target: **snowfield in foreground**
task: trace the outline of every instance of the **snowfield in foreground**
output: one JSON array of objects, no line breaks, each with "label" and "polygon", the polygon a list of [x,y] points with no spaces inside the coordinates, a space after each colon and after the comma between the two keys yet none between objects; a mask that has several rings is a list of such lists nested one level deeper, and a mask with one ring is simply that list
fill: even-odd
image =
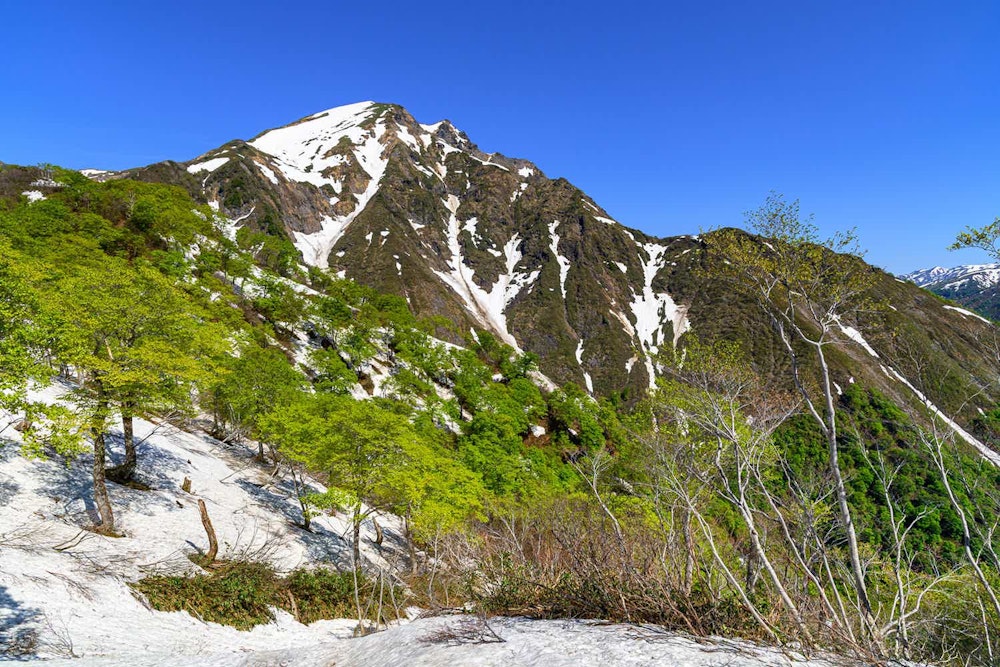
[{"label": "snowfield in foreground", "polygon": [[[231,665],[429,665],[670,665],[695,666],[824,665],[828,663],[725,640],[701,643],[648,628],[572,621],[491,620],[492,636],[475,618],[445,617],[415,620],[367,637],[352,639],[355,620],[323,620],[306,627],[279,609],[274,622],[246,632],[202,621],[184,612],[154,612],[135,596],[127,584],[149,574],[191,572],[198,569],[187,557],[207,547],[196,500],[204,499],[220,540],[220,559],[243,553],[267,558],[281,571],[325,562],[345,566],[349,562],[348,521],[342,516],[316,517],[312,534],[298,528],[299,511],[290,483],[255,463],[251,448],[223,444],[203,434],[181,432],[173,427],[136,419],[141,481],[152,488],[146,492],[109,484],[121,538],[106,538],[86,529],[94,523],[88,455],[67,465],[57,460],[30,460],[21,456],[13,416],[0,413],[0,660],[15,656],[14,645],[35,636],[34,657],[52,659],[50,666]],[[385,549],[376,547],[370,522],[363,532],[363,554],[372,566],[392,567],[400,543],[399,526],[390,516],[379,518],[386,532]],[[112,463],[121,453],[121,441],[111,444]],[[50,388],[43,396],[55,401],[60,390]],[[181,489],[184,478],[190,478],[192,494]]]},{"label": "snowfield in foreground", "polygon": [[182,667],[329,667],[449,667],[462,665],[478,667],[577,667],[584,666],[635,667],[657,665],[676,667],[833,667],[836,663],[755,647],[745,643],[717,640],[702,643],[662,632],[654,628],[599,624],[582,621],[542,621],[517,618],[493,619],[488,623],[496,637],[452,639],[446,637],[481,624],[476,618],[440,617],[405,623],[366,637],[316,644],[303,644],[298,648],[250,653],[236,652],[197,656],[137,656],[88,660],[59,660],[46,664],[52,667]]}]

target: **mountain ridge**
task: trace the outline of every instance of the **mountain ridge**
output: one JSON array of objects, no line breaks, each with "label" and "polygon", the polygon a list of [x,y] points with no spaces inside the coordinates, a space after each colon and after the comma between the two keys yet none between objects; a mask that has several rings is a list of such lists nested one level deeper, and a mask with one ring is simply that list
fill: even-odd
[{"label": "mountain ridge", "polygon": [[[561,381],[572,380],[592,390],[652,386],[652,360],[664,341],[674,341],[689,327],[684,304],[678,305],[661,283],[660,274],[669,260],[666,243],[620,225],[592,199],[563,179],[550,179],[531,161],[483,152],[448,120],[422,125],[400,106],[366,102],[325,110],[255,136],[252,140],[229,142],[186,163],[162,163],[121,173],[134,178],[175,182],[218,209],[238,225],[288,238],[303,262],[406,297],[418,314],[442,315],[462,326],[488,329],[516,348],[533,351],[546,361],[556,352],[562,361],[549,370]],[[610,315],[600,322],[573,305],[552,302],[542,290],[573,301],[573,292],[599,294],[612,284],[616,288],[600,309]],[[597,238],[616,251],[599,266],[586,266],[588,241]],[[523,333],[539,327],[539,311],[547,311],[548,335],[542,341]],[[616,371],[608,372],[597,346],[614,350]]]},{"label": "mountain ridge", "polygon": [[[585,193],[563,178],[550,179],[530,161],[482,151],[448,120],[423,125],[399,105],[366,102],[322,111],[259,134],[249,141],[232,141],[186,162],[162,162],[113,175],[178,184],[230,220],[229,237],[257,250],[259,258],[286,272],[299,263],[405,298],[413,313],[422,317],[440,316],[456,325],[438,329],[437,337],[460,344],[476,329],[488,330],[516,349],[536,354],[541,371],[559,385],[572,381],[596,396],[616,396],[634,402],[656,383],[658,354],[672,350],[684,335],[738,338],[768,373],[781,366],[780,342],[761,313],[727,284],[714,278],[721,261],[698,234],[658,238],[620,224]],[[964,377],[971,371],[969,390],[988,374],[974,350],[980,322],[943,308],[923,291],[878,270],[878,292],[899,312],[915,313],[920,325],[889,311],[876,324],[909,327],[915,339],[943,354],[941,364]],[[900,401],[914,401],[914,394],[874,363],[865,348],[844,334],[834,361],[842,385],[857,375]],[[945,410],[972,410],[961,401],[937,397]],[[878,341],[865,329],[875,348],[884,353],[892,340]],[[919,369],[899,367],[903,374],[914,378]]]}]

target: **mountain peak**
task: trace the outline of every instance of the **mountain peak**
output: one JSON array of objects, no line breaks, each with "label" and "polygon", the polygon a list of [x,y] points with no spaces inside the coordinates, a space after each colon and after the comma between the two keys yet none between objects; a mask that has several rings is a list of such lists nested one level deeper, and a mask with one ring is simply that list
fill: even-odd
[{"label": "mountain peak", "polygon": [[978,264],[962,265],[951,268],[937,266],[927,269],[921,269],[901,276],[904,280],[909,280],[922,287],[939,287],[943,289],[959,289],[970,282],[980,288],[988,288],[1000,283],[1000,264],[993,263],[991,264]]}]

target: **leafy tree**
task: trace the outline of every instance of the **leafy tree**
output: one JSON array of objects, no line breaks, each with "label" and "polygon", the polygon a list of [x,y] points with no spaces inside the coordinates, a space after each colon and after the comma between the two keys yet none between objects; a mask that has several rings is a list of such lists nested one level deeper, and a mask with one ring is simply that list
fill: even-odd
[{"label": "leafy tree", "polygon": [[991,223],[978,228],[970,226],[958,234],[954,243],[949,246],[948,250],[956,250],[970,248],[982,249],[995,259],[1000,258],[1000,216]]},{"label": "leafy tree", "polygon": [[32,353],[32,346],[37,342],[38,334],[36,319],[36,298],[30,287],[25,268],[19,260],[19,255],[14,252],[4,240],[0,239],[0,407],[8,409],[19,407],[22,403],[27,382],[38,367]]},{"label": "leafy tree", "polygon": [[264,459],[263,441],[261,437],[261,420],[265,415],[291,403],[305,386],[305,377],[294,368],[282,352],[273,346],[265,348],[251,343],[242,348],[238,356],[226,358],[223,362],[220,374],[210,393],[216,435],[224,439],[223,425],[233,426],[242,434],[259,437],[259,458]]},{"label": "leafy tree", "polygon": [[350,393],[351,389],[358,381],[358,377],[345,363],[336,349],[320,347],[310,352],[309,357],[310,362],[316,374],[313,380],[314,388],[319,391],[345,395]]},{"label": "leafy tree", "polygon": [[360,620],[362,612],[358,591],[361,565],[360,536],[362,522],[375,505],[390,499],[393,506],[406,505],[416,501],[409,494],[424,490],[414,487],[406,474],[415,459],[425,457],[428,450],[420,445],[420,439],[412,425],[405,416],[375,401],[358,401],[345,397],[321,393],[299,395],[296,400],[284,408],[270,412],[262,418],[263,431],[289,457],[327,475],[330,485],[343,495],[344,503],[350,508],[352,525],[352,560],[355,577],[355,602]]},{"label": "leafy tree", "polygon": [[[101,531],[114,532],[113,516],[104,480],[109,473],[117,480],[126,481],[133,476],[137,462],[132,419],[143,412],[189,409],[193,388],[211,374],[202,354],[219,338],[208,324],[197,320],[188,301],[163,275],[149,266],[133,266],[116,258],[105,258],[99,264],[75,267],[49,284],[49,309],[58,325],[56,355],[63,364],[76,368],[85,377],[76,394],[87,414],[95,451],[94,474],[95,498],[101,517]],[[116,469],[106,470],[106,435],[115,408],[120,413],[125,437],[125,461]]]}]

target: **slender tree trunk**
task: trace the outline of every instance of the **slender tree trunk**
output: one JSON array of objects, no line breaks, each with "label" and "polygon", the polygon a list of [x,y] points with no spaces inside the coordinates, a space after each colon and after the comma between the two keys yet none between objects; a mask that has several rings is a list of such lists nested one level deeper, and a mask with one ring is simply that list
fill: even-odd
[{"label": "slender tree trunk", "polygon": [[[846,618],[841,618],[829,599],[824,585],[820,580],[818,576],[806,562],[805,545],[800,548],[793,537],[787,522],[783,514],[763,480],[758,469],[754,471],[758,486],[762,492],[780,526],[790,553],[809,581],[813,583],[822,601],[828,616],[835,624],[844,628],[850,633],[850,628]],[[853,641],[853,634],[850,634],[851,640]],[[808,530],[814,530],[811,526]]]},{"label": "slender tree trunk", "polygon": [[92,423],[91,429],[94,451],[93,474],[94,499],[100,518],[100,523],[97,529],[104,534],[114,534],[114,520],[112,507],[106,485],[106,446],[104,428],[104,418],[107,408],[107,404],[103,397],[103,388],[99,386],[99,392],[101,396],[98,407],[99,414]]},{"label": "slender tree trunk", "polygon": [[979,558],[973,553],[972,546],[971,533],[965,510],[953,492],[941,447],[935,436],[934,444],[927,443],[939,472],[951,505],[961,522],[963,531],[962,540],[965,555],[982,587],[988,596],[998,617],[1000,617],[1000,600],[982,569],[979,563]]},{"label": "slender tree trunk", "polygon": [[360,543],[360,535],[362,519],[360,501],[354,508],[352,520],[353,524],[352,557],[353,566],[356,571],[360,570],[361,566]]},{"label": "slender tree trunk", "polygon": [[360,571],[361,567],[360,552],[361,504],[359,500],[354,508],[352,517],[353,525],[353,543],[352,545],[354,598],[358,621],[358,627],[357,634],[363,633],[364,629],[362,625],[363,619],[363,613],[360,600]]},{"label": "slender tree trunk", "polygon": [[709,547],[716,562],[730,586],[736,592],[744,606],[773,641],[780,644],[781,640],[777,632],[765,618],[748,596],[745,590],[725,562],[717,547],[710,527],[704,517],[688,504],[688,508],[698,521]]},{"label": "slender tree trunk", "polygon": [[741,504],[739,510],[749,531],[751,543],[756,556],[768,574],[784,605],[792,615],[805,641],[810,645],[815,642],[802,615],[792,599],[773,565],[766,554],[750,510],[746,505]]},{"label": "slender tree trunk", "polygon": [[124,467],[129,471],[129,477],[133,474],[137,465],[137,458],[136,445],[134,437],[134,418],[132,412],[132,408],[128,403],[123,406],[122,418],[125,453]]},{"label": "slender tree trunk", "polygon": [[[825,401],[826,421],[825,433],[827,440],[830,470],[834,478],[841,522],[845,532],[848,546],[850,563],[859,601],[865,622],[873,634],[877,634],[874,614],[870,603],[855,530],[842,473],[839,464],[836,415],[829,370],[821,344],[817,344],[816,348],[821,368],[822,386]],[[873,637],[877,641],[881,639],[877,637]]]},{"label": "slender tree trunk", "polygon": [[206,507],[205,501],[199,498],[198,504],[201,520],[209,541],[209,549],[205,556],[204,561],[204,565],[211,565],[216,559],[218,552],[218,545],[217,538]]},{"label": "slender tree trunk", "polygon": [[289,464],[289,469],[293,482],[295,493],[300,505],[303,519],[303,529],[311,532],[311,512],[307,504],[305,496],[305,485],[304,480],[300,481],[293,464]]},{"label": "slender tree trunk", "polygon": [[107,474],[108,479],[121,484],[131,481],[134,477],[137,466],[137,455],[134,434],[134,418],[133,414],[134,406],[129,402],[123,402],[121,408],[121,415],[125,453],[125,457],[123,463],[108,469]]},{"label": "slender tree trunk", "polygon": [[684,532],[683,537],[685,552],[685,563],[683,589],[685,596],[690,597],[693,587],[694,574],[696,562],[695,545],[695,540],[692,525],[692,519],[690,510],[684,509],[683,512]]}]

